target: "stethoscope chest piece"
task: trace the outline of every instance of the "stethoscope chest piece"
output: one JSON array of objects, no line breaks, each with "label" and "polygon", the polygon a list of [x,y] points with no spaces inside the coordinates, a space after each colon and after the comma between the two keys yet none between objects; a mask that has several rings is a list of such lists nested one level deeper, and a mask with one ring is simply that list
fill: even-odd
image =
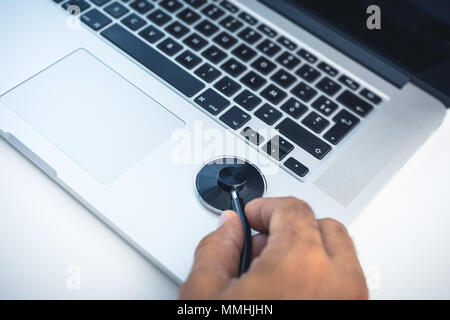
[{"label": "stethoscope chest piece", "polygon": [[219,214],[228,209],[232,209],[232,201],[230,189],[235,188],[239,193],[239,198],[243,207],[252,200],[263,196],[266,188],[266,182],[264,177],[260,170],[254,165],[247,161],[236,157],[224,156],[211,160],[201,167],[196,177],[195,185],[200,201],[209,209],[214,212]]}]

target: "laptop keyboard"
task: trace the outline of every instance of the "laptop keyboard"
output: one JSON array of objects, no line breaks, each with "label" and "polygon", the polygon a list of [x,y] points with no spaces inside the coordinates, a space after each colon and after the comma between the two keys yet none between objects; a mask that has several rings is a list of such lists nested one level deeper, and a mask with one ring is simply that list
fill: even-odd
[{"label": "laptop keyboard", "polygon": [[[72,5],[79,6],[81,13],[81,21],[168,83],[219,122],[228,127],[272,158],[293,175],[300,179],[306,176],[311,170],[293,156],[295,149],[300,148],[319,162],[332,152],[345,138],[383,99],[305,49],[296,41],[280,34],[231,2],[226,0],[52,0],[66,9]],[[245,125],[253,118],[260,119],[267,129],[274,128],[279,134],[273,137],[264,137],[259,130]]]}]

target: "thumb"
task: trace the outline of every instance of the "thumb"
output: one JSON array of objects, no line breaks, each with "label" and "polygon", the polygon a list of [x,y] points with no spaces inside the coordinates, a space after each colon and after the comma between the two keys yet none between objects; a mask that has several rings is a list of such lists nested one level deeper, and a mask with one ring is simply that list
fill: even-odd
[{"label": "thumb", "polygon": [[241,251],[243,246],[244,236],[242,225],[238,214],[230,210],[223,212],[220,218],[218,229],[207,236],[201,241],[196,250],[194,260],[194,264],[187,280],[180,290],[180,299],[210,299],[219,295],[228,285],[231,279],[237,277]]}]

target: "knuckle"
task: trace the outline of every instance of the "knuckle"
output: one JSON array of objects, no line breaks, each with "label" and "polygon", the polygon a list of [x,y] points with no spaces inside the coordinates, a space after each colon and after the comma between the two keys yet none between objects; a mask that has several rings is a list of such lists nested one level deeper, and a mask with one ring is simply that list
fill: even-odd
[{"label": "knuckle", "polygon": [[295,198],[292,199],[294,200],[290,200],[289,203],[289,207],[295,210],[296,212],[304,214],[312,214],[313,211],[312,210],[308,203],[302,200]]},{"label": "knuckle", "polygon": [[311,236],[309,236],[302,240],[302,245],[307,248],[307,253],[312,255],[313,256],[318,256],[324,253],[323,247],[321,242],[315,237]]},{"label": "knuckle", "polygon": [[296,238],[299,236],[299,229],[300,229],[295,221],[291,222],[293,223],[287,223],[283,224],[280,231],[286,237],[291,239]]},{"label": "knuckle", "polygon": [[330,218],[326,218],[326,219],[321,220],[321,224],[328,230],[333,231],[331,232],[342,234],[346,234],[348,233],[346,227],[341,223],[334,219]]},{"label": "knuckle", "polygon": [[308,214],[312,213],[312,210],[308,203],[302,200],[296,198],[292,196],[288,196],[290,197],[286,197],[286,199],[282,205],[281,204],[280,209],[283,211],[292,211],[298,213],[304,213]]}]

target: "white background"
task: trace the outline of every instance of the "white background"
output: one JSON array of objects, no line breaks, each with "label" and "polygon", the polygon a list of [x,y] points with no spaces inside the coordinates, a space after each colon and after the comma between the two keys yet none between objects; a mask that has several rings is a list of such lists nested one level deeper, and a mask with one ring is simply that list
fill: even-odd
[{"label": "white background", "polygon": [[[164,299],[177,297],[178,287],[155,267],[141,256],[64,191],[0,138],[0,298],[38,298],[43,299],[100,298]],[[408,299],[412,298],[429,299],[450,299],[450,117],[445,123],[391,181],[352,225],[350,229],[369,282],[371,299]],[[78,274],[80,287],[75,287]]]}]

